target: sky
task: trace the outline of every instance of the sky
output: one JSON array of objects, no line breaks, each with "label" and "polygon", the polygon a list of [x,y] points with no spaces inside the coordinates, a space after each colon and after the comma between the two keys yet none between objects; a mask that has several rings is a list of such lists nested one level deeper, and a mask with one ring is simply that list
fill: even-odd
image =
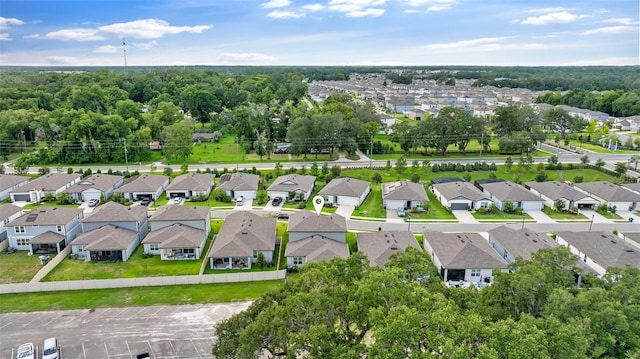
[{"label": "sky", "polygon": [[269,0],[257,1],[247,0],[1,0],[0,5],[0,65],[65,66],[123,66],[125,61],[130,66],[237,65],[350,66],[362,65],[403,66],[477,65],[498,66],[572,66],[595,65],[639,65],[639,0],[633,0]]}]

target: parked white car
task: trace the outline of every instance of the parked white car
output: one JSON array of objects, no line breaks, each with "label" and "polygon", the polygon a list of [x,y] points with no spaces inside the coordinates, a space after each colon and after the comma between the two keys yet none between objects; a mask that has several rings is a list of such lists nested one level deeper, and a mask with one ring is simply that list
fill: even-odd
[{"label": "parked white car", "polygon": [[17,359],[35,359],[34,345],[31,343],[25,343],[19,346],[17,353]]},{"label": "parked white car", "polygon": [[52,338],[45,339],[42,354],[43,354],[42,359],[59,359],[59,355],[58,344],[57,339],[52,337]]}]

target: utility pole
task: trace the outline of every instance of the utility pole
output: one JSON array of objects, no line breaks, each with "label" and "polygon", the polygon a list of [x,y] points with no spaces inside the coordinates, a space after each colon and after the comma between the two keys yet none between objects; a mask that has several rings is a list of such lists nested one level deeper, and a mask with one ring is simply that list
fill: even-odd
[{"label": "utility pole", "polygon": [[373,152],[372,151],[373,142],[373,138],[372,136],[370,142],[369,159],[370,159],[369,168],[372,168],[372,156]]},{"label": "utility pole", "polygon": [[128,151],[126,145],[126,138],[123,138],[124,150],[125,160],[126,166],[126,170],[127,174],[129,173],[128,160]]},{"label": "utility pole", "polygon": [[592,216],[589,228],[589,232],[591,232],[592,227],[594,219],[594,216],[596,215],[592,214]]},{"label": "utility pole", "polygon": [[522,228],[524,228],[525,220],[525,212],[523,209],[522,214]]},{"label": "utility pole", "polygon": [[240,170],[239,169],[239,137],[236,137],[236,160],[237,158],[236,165],[236,171]]},{"label": "utility pole", "polygon": [[482,156],[482,152],[484,145],[484,131],[482,131],[481,134],[481,139],[480,143],[481,145],[479,155],[479,160],[481,161]]}]

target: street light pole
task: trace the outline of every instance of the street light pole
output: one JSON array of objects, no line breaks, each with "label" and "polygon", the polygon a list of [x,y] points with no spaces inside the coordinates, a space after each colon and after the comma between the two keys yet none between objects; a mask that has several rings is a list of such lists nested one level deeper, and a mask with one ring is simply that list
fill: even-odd
[{"label": "street light pole", "polygon": [[592,214],[592,216],[589,228],[589,232],[591,232],[592,227],[594,219],[594,216],[596,215]]},{"label": "street light pole", "polygon": [[484,131],[482,131],[481,134],[481,141],[480,146],[481,144],[479,155],[479,160],[481,161],[483,146],[484,148]]},{"label": "street light pole", "polygon": [[369,168],[372,168],[372,148],[373,142],[373,138],[372,136],[370,142],[369,159],[370,159]]},{"label": "street light pole", "polygon": [[522,214],[522,228],[524,228],[525,220],[525,212],[523,209]]},{"label": "street light pole", "polygon": [[129,173],[128,160],[128,153],[126,145],[126,138],[123,138],[124,147],[124,151],[126,167],[126,172]]}]

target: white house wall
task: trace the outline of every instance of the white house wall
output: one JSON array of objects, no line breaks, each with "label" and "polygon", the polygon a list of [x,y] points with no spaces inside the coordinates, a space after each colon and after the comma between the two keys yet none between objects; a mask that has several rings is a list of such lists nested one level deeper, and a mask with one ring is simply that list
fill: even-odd
[{"label": "white house wall", "polygon": [[267,191],[267,193],[270,199],[272,199],[278,197],[288,200],[289,198],[289,194],[288,192],[280,191]]},{"label": "white house wall", "polygon": [[578,256],[580,260],[587,264],[591,268],[601,276],[606,273],[606,269],[588,257],[577,248],[570,244],[560,236],[557,236],[556,240],[557,240],[558,244],[563,245],[568,247],[572,253]]},{"label": "white house wall", "polygon": [[[520,202],[520,207],[525,211],[538,211],[543,209],[544,202],[542,200],[540,201],[524,201]],[[514,204],[518,205],[518,202],[514,202]]]},{"label": "white house wall", "polygon": [[515,259],[506,249],[504,249],[500,243],[496,241],[494,237],[490,236],[489,239],[489,243],[492,248],[504,259],[508,262],[506,263],[511,263],[516,260]]},{"label": "white house wall", "polygon": [[5,191],[0,192],[0,201],[3,201],[9,198],[10,196],[10,192],[15,190],[20,187],[26,184],[27,183],[26,179],[25,181],[19,183],[11,187],[4,190]]},{"label": "white house wall", "polygon": [[406,201],[404,200],[383,200],[383,206],[387,209],[395,209],[402,208],[404,209],[406,205]]}]

